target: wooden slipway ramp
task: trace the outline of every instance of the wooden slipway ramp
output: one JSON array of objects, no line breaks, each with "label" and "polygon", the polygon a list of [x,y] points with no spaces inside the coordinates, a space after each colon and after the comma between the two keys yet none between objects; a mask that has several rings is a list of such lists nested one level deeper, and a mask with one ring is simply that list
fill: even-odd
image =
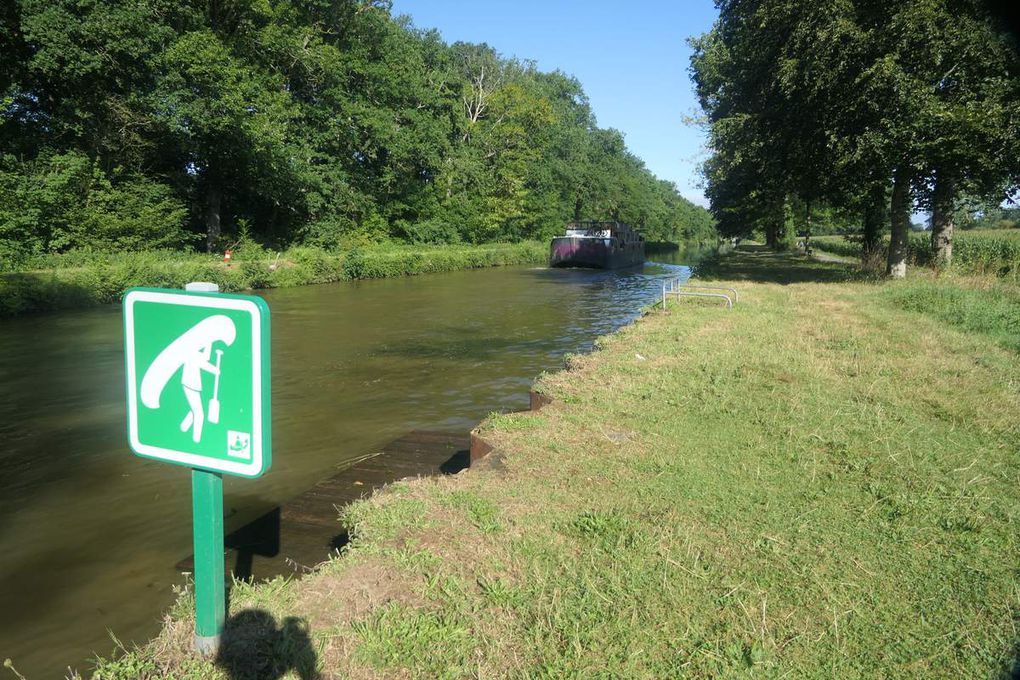
[{"label": "wooden slipway ramp", "polygon": [[[418,430],[411,432],[388,444],[379,453],[366,457],[315,485],[302,494],[270,511],[225,537],[225,567],[238,578],[260,579],[307,571],[347,543],[347,532],[338,520],[338,509],[371,493],[375,489],[403,478],[456,473],[469,466],[469,437],[455,433]],[[178,571],[193,572],[193,555],[176,564]]]}]

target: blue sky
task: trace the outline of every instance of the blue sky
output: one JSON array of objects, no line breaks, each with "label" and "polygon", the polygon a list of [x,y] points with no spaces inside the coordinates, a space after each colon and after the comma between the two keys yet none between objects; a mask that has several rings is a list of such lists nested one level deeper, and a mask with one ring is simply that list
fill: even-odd
[{"label": "blue sky", "polygon": [[706,206],[696,168],[706,155],[702,130],[684,123],[684,117],[696,113],[696,103],[687,70],[690,52],[686,39],[708,31],[717,14],[710,0],[655,0],[631,5],[619,2],[562,0],[474,0],[393,0],[393,13],[409,15],[418,28],[437,28],[447,41],[485,42],[504,55],[533,60],[542,71],[560,70],[580,79],[601,127],[614,127],[625,134],[628,146],[658,177],[675,182],[683,196]]}]

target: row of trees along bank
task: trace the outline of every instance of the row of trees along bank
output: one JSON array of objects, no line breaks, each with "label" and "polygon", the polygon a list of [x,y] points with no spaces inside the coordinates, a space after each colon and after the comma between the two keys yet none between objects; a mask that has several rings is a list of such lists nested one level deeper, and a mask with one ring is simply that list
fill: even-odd
[{"label": "row of trees along bank", "polygon": [[737,236],[759,229],[776,248],[798,227],[810,232],[813,218],[823,211],[858,225],[865,258],[873,258],[880,247],[883,225],[890,225],[887,273],[897,278],[906,274],[907,236],[912,210],[931,210],[933,262],[951,261],[954,212],[966,199],[995,207],[1016,190],[1020,176],[1020,63],[1016,40],[977,0],[841,0],[833,3],[808,0],[716,0],[721,15],[712,30],[693,41],[691,71],[709,131],[712,155],[704,167],[711,207],[722,233]]},{"label": "row of trees along bank", "polygon": [[385,241],[432,243],[508,241],[549,237],[571,219],[619,219],[635,225],[651,240],[714,239],[712,216],[681,197],[671,183],[657,180],[626,147],[621,133],[598,127],[580,82],[560,72],[539,72],[532,63],[503,58],[486,45],[443,42],[437,32],[416,29],[382,0],[327,0],[211,3],[194,0],[13,0],[0,4],[0,258],[8,265],[36,254],[76,249],[123,250],[224,246],[239,230],[275,248],[300,243],[332,248]]}]

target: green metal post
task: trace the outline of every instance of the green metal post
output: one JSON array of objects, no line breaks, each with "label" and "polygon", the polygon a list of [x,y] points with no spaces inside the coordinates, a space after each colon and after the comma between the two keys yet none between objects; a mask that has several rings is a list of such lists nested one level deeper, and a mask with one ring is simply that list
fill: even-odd
[{"label": "green metal post", "polygon": [[194,566],[196,625],[194,645],[197,652],[208,655],[214,654],[218,651],[225,620],[225,582],[222,474],[192,469],[193,504]]}]

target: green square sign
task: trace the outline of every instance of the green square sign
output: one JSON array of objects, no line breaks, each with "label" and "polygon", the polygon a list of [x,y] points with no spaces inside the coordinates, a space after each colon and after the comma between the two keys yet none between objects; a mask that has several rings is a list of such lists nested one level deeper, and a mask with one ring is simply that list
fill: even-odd
[{"label": "green square sign", "polygon": [[128,432],[131,449],[138,455],[201,469],[246,477],[258,477],[269,469],[271,458],[270,397],[270,322],[268,305],[259,297],[138,288],[129,290],[124,297],[124,315],[128,408]]}]

